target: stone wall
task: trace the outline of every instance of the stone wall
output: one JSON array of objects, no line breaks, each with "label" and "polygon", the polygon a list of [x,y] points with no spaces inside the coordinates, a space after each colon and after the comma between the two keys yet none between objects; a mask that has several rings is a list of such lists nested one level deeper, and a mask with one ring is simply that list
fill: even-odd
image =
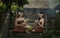
[{"label": "stone wall", "polygon": [[58,1],[59,0],[29,0],[29,4],[28,5],[24,5],[24,8],[53,8],[59,4]]}]

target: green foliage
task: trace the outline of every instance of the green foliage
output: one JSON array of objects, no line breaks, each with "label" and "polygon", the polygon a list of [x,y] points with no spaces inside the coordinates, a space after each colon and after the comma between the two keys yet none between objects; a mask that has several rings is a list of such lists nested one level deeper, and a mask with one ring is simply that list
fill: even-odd
[{"label": "green foliage", "polygon": [[3,4],[3,2],[0,2],[0,14],[4,12],[6,8],[6,6],[7,5]]},{"label": "green foliage", "polygon": [[[30,3],[26,0],[2,0],[3,4],[6,4],[8,10],[9,8],[11,12],[11,9],[15,11],[17,8],[17,7],[22,10],[23,9],[23,5],[28,4]],[[13,4],[14,2],[15,4],[16,5]]]},{"label": "green foliage", "polygon": [[50,38],[60,38],[60,35],[52,35],[52,37]]},{"label": "green foliage", "polygon": [[60,3],[60,0],[57,1]]},{"label": "green foliage", "polygon": [[15,3],[19,6],[22,6],[29,3],[27,0],[2,0],[2,2],[6,4],[9,4],[12,3],[10,4]]},{"label": "green foliage", "polygon": [[15,2],[18,6],[22,6],[29,3],[27,0],[12,0],[12,2]]},{"label": "green foliage", "polygon": [[0,2],[0,6],[4,5],[3,4],[3,2]]},{"label": "green foliage", "polygon": [[16,11],[18,7],[16,4],[12,4],[11,6],[11,10]]}]

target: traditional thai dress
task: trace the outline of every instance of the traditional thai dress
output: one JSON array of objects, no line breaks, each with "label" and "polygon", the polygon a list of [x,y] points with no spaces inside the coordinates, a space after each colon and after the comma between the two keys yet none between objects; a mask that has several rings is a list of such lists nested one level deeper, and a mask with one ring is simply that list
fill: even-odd
[{"label": "traditional thai dress", "polygon": [[[15,26],[15,30],[14,28],[13,32],[25,32],[25,28],[22,26]],[[25,21],[17,21],[17,24],[21,24]]]},{"label": "traditional thai dress", "polygon": [[[43,31],[43,29],[36,21],[35,26],[32,31],[33,32],[37,32],[42,33]],[[41,22],[38,23],[43,24]]]}]

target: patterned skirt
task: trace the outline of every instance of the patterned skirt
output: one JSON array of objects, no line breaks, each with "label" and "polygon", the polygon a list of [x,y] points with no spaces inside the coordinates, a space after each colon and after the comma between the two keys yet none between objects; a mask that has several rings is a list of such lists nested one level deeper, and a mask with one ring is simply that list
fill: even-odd
[{"label": "patterned skirt", "polygon": [[35,32],[42,33],[44,28],[41,27],[41,25],[40,27],[38,23],[36,23],[34,29],[33,27],[32,32]]},{"label": "patterned skirt", "polygon": [[15,26],[15,29],[13,29],[13,32],[25,32],[25,28],[24,28],[21,26]]}]

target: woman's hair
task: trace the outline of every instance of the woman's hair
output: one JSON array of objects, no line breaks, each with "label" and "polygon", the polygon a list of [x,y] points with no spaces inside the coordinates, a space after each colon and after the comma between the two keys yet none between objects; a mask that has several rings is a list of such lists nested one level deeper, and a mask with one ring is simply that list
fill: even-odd
[{"label": "woman's hair", "polygon": [[17,18],[19,18],[19,16],[21,15],[17,14]]},{"label": "woman's hair", "polygon": [[[43,16],[44,19],[44,14],[45,13],[41,12],[38,14],[43,14],[42,18]],[[38,16],[38,20],[42,19],[39,17]]]},{"label": "woman's hair", "polygon": [[[20,16],[20,14],[18,12],[17,18],[19,18]],[[24,14],[23,11],[20,11],[20,13],[23,13],[23,16],[22,17],[24,17]]]}]

